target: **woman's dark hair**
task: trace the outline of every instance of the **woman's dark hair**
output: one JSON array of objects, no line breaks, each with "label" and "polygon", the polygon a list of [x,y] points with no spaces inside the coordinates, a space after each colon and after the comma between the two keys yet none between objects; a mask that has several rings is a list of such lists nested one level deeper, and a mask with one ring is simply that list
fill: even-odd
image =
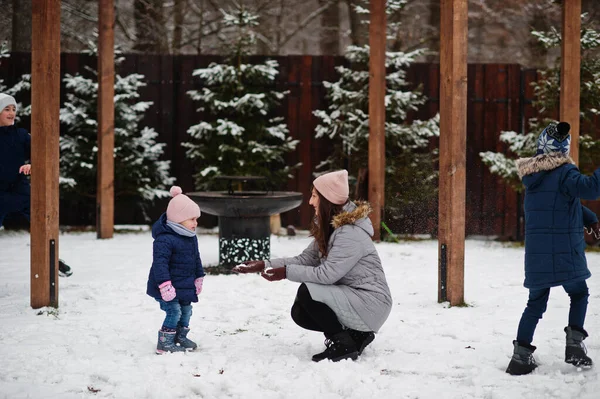
[{"label": "woman's dark hair", "polygon": [[328,242],[334,230],[332,223],[334,217],[338,214],[342,212],[344,204],[341,205],[333,204],[323,196],[315,189],[316,192],[319,198],[319,202],[318,211],[316,217],[312,220],[310,228],[310,235],[314,237],[317,243],[322,256],[326,258],[328,251]]}]

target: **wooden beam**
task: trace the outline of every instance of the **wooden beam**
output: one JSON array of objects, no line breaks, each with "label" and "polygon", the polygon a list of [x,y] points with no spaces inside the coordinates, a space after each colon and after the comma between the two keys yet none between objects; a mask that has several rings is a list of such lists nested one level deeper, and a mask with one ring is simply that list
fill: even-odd
[{"label": "wooden beam", "polygon": [[440,117],[439,204],[439,224],[438,229],[439,249],[439,275],[438,298],[440,302],[449,300],[451,305],[459,305],[464,303],[464,262],[466,175],[466,124],[467,102],[467,44],[468,0],[441,0],[440,7],[441,16],[440,31]]},{"label": "wooden beam", "polygon": [[98,95],[98,158],[97,181],[97,194],[96,198],[97,206],[97,238],[112,238],[114,231],[114,82],[115,78],[114,65],[114,7],[113,0],[99,0],[98,6],[99,30],[98,63],[98,78],[99,82]]},{"label": "wooden beam", "polygon": [[30,278],[31,294],[31,308],[38,308],[48,306],[58,307],[58,255],[59,221],[59,132],[60,92],[60,0],[35,0],[32,5],[32,31],[31,102],[32,106],[31,125],[31,162],[32,166],[31,183],[31,244],[30,248],[31,258],[31,274]]},{"label": "wooden beam", "polygon": [[386,25],[385,0],[370,0],[370,20],[369,35],[370,57],[369,94],[369,115],[368,168],[369,172],[368,189],[368,198],[373,210],[370,216],[375,233],[373,239],[377,241],[381,240],[381,219],[385,198],[385,112],[386,74],[385,67],[386,45]]},{"label": "wooden beam", "polygon": [[578,163],[579,153],[580,119],[580,76],[581,54],[581,0],[563,0],[562,27],[561,68],[560,111],[560,121],[568,122],[571,126],[571,136],[570,155],[576,163]]}]

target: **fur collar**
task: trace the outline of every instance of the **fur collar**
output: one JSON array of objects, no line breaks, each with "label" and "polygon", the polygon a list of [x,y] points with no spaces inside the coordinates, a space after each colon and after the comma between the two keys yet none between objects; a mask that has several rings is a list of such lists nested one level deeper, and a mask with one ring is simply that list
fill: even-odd
[{"label": "fur collar", "polygon": [[539,172],[553,170],[565,164],[575,164],[572,158],[566,155],[556,152],[548,154],[543,154],[528,158],[521,158],[516,160],[516,165],[519,178]]},{"label": "fur collar", "polygon": [[[360,219],[367,217],[372,211],[372,209],[369,203],[364,201],[358,201],[354,203],[350,202],[351,206],[346,205],[343,209],[349,209],[340,213],[333,218],[332,223],[333,227],[336,228],[349,224],[353,224]],[[351,207],[354,206],[354,209]]]}]

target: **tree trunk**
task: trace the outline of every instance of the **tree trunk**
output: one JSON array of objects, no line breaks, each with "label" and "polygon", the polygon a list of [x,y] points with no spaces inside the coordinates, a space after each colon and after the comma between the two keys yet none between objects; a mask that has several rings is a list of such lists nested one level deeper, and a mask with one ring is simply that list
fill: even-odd
[{"label": "tree trunk", "polygon": [[319,0],[319,5],[322,6],[329,2],[329,5],[321,16],[321,33],[320,44],[321,54],[326,55],[339,55],[340,51],[340,39],[339,35],[340,25],[339,0]]},{"label": "tree trunk", "polygon": [[136,31],[136,42],[134,46],[134,50],[142,52],[159,53],[167,53],[168,51],[166,30],[163,9],[163,0],[134,0],[134,16]]},{"label": "tree trunk", "polygon": [[429,42],[427,47],[431,50],[433,54],[427,56],[427,62],[439,62],[439,56],[436,54],[439,54],[439,37],[440,15],[440,0],[429,0],[429,25],[434,28],[434,31],[437,32],[437,36],[438,40],[433,40]]},{"label": "tree trunk", "polygon": [[173,54],[178,54],[181,52],[183,32],[183,26],[186,12],[187,0],[174,0],[174,14],[173,12],[174,25],[173,32],[172,49]]},{"label": "tree trunk", "polygon": [[362,45],[367,44],[368,40],[368,31],[367,25],[363,24],[364,16],[355,12],[354,6],[359,5],[365,5],[360,3],[360,0],[345,0],[348,8],[348,12],[350,25],[350,37],[352,45],[356,45],[358,46]]},{"label": "tree trunk", "polygon": [[12,0],[13,11],[12,18],[12,44],[11,48],[13,52],[31,52],[32,28],[32,0]]}]

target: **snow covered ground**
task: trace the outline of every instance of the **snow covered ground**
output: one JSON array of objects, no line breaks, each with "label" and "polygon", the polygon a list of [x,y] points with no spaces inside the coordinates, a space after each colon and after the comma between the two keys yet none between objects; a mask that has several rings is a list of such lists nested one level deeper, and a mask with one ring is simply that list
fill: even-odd
[{"label": "snow covered ground", "polygon": [[[394,298],[394,307],[388,321],[358,361],[312,363],[311,355],[323,349],[323,336],[297,327],[288,314],[298,285],[289,281],[269,282],[256,275],[207,276],[200,302],[194,306],[190,335],[199,345],[197,352],[159,356],[154,353],[158,329],[164,317],[156,302],[145,294],[147,274],[151,263],[152,239],[149,232],[117,233],[112,240],[97,240],[94,233],[65,233],[60,236],[60,254],[75,269],[72,277],[60,279],[59,309],[33,310],[29,304],[29,234],[0,230],[0,398],[363,398],[598,398],[600,390],[598,367],[582,372],[564,362],[564,328],[568,310],[568,297],[561,288],[553,289],[547,313],[539,325],[534,343],[540,367],[530,376],[514,377],[504,373],[512,351],[512,340],[528,294],[523,287],[523,249],[492,242],[469,240],[466,245],[465,296],[468,307],[451,307],[437,303],[437,241],[425,241],[377,244]],[[593,277],[588,280],[591,293],[586,328],[591,334],[586,342],[591,357],[600,363],[600,253],[587,254]],[[306,236],[272,237],[272,257],[298,254],[310,242]],[[218,261],[217,235],[198,235],[203,263],[214,264]]]}]

